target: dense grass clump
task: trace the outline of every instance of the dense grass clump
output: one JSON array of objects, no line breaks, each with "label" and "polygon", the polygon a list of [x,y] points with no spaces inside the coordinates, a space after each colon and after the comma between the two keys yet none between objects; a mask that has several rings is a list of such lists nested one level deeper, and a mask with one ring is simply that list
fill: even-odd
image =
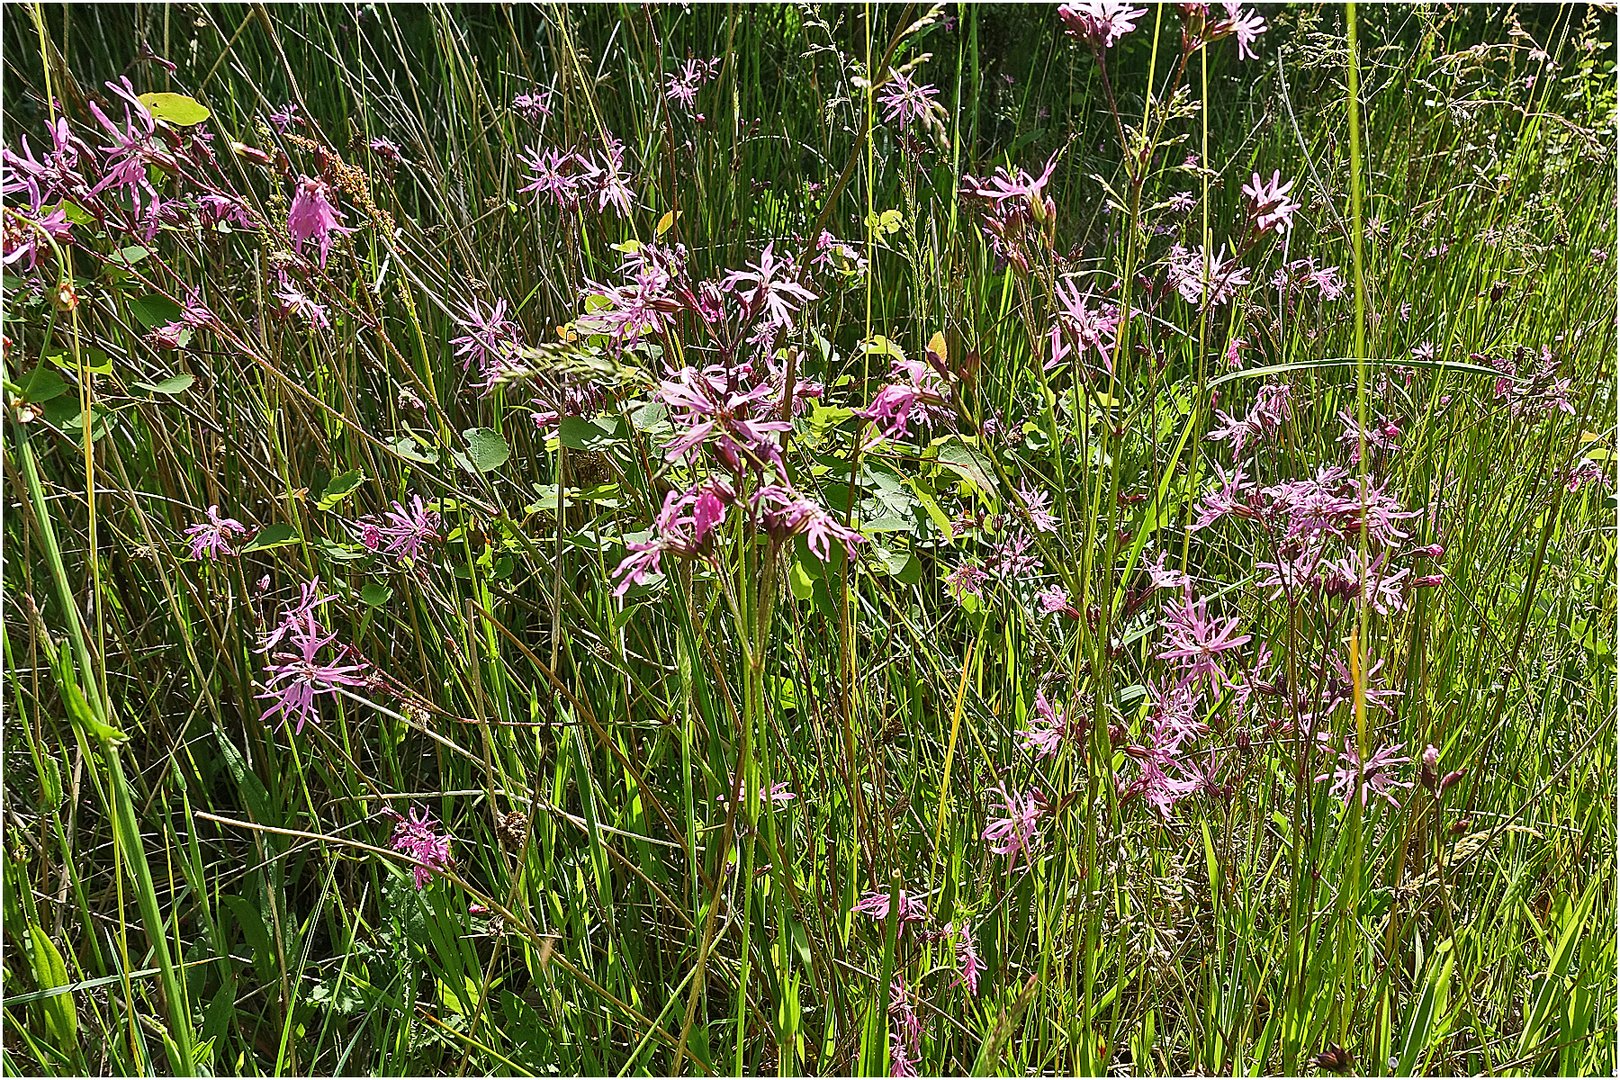
[{"label": "dense grass clump", "polygon": [[7,7],[5,25],[4,1065],[8,1073],[1611,1073],[1615,1071],[1615,50],[1613,18],[1589,7],[1131,5],[1095,0],[1062,6]]}]

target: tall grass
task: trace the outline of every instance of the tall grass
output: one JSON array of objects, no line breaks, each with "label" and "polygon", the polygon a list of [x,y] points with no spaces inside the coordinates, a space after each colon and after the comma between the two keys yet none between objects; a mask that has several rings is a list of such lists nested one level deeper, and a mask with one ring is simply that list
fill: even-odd
[{"label": "tall grass", "polygon": [[[218,172],[263,227],[222,234],[172,220],[144,241],[90,220],[5,276],[5,1065],[8,1073],[883,1073],[901,1052],[926,1073],[1598,1073],[1615,1069],[1614,24],[1592,8],[1278,7],[1247,62],[1228,38],[1182,56],[1183,14],[1152,6],[1113,48],[1088,50],[1049,9],[974,6],[10,7],[3,32],[6,147],[38,146],[56,112],[104,142],[86,107],[112,78],[202,102]],[[853,559],[730,515],[703,553],[615,596],[620,561],[650,534],[666,495],[725,467],[665,460],[675,417],[657,384],[682,367],[740,361],[690,310],[627,351],[593,336],[590,321],[631,244],[685,244],[692,283],[777,255],[807,259],[824,228],[849,246],[825,271],[771,363],[825,392],[794,418],[781,475],[863,538]],[[1198,528],[1199,511],[1237,465],[1262,489],[1339,467],[1400,505],[1410,577],[1392,608],[1367,593],[1368,528],[1345,541],[1364,587],[1348,599],[1263,585],[1280,544],[1241,513]],[[1161,653],[1182,589],[1151,586],[1172,571],[1251,640],[1202,699],[1187,763],[1218,774],[1160,814],[1138,784],[1176,674]],[[312,578],[334,596],[318,612],[369,680],[322,696],[302,731],[265,711],[266,635]],[[528,147],[602,149],[606,132],[624,142],[633,212],[566,212],[522,192]],[[996,257],[965,179],[1054,160],[1022,269]],[[487,393],[454,351],[467,303],[503,300],[530,349]],[[886,438],[862,415],[899,357],[927,363],[948,391],[931,425]],[[350,228],[322,267],[288,249],[287,219],[299,176],[325,178]],[[1103,347],[1048,366],[1064,281],[1126,313]],[[413,495],[442,517],[437,540],[412,562],[367,547],[360,526]],[[1170,244],[1234,253],[1253,279],[1228,302],[1176,293]],[[1242,185],[1277,170],[1297,183],[1293,230],[1255,234]],[[1319,775],[1397,743],[1391,798],[1346,799]],[[443,823],[454,859],[422,874],[392,840],[413,811]],[[1291,412],[1242,454],[1209,436],[1284,385]],[[937,113],[910,128],[884,118],[892,70],[938,88]],[[221,559],[193,558],[183,536],[213,505],[250,526]],[[1032,790],[1037,837],[1026,853],[992,853],[984,829]],[[277,313],[278,268],[331,314],[324,332]],[[1268,282],[1302,258],[1342,269],[1343,296]],[[535,423],[533,398],[585,385],[594,404],[548,428]],[[664,90],[691,58],[719,61],[688,114]],[[157,337],[195,294],[219,319],[169,349]],[[1022,738],[1050,706],[1071,722],[1047,758]],[[974,994],[959,976],[964,927],[985,967]],[[512,105],[538,87],[553,91],[543,126]],[[1047,493],[1053,529],[1038,528],[1020,490]],[[152,171],[157,190],[180,199],[196,176]],[[963,564],[991,569],[977,595],[954,586]],[[996,578],[1021,533],[1028,563]]]}]

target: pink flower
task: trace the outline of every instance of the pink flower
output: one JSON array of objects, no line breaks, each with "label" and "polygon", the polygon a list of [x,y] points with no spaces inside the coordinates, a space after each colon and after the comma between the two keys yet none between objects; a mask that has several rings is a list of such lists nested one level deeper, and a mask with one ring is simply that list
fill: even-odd
[{"label": "pink flower", "polygon": [[434,872],[450,869],[454,862],[450,849],[451,839],[424,808],[412,808],[409,817],[390,811],[395,820],[395,826],[390,841],[391,848],[412,858],[416,864],[413,868],[413,878],[416,889],[422,890],[431,879]]},{"label": "pink flower", "polygon": [[719,72],[719,59],[704,60],[686,59],[678,72],[667,74],[665,96],[671,102],[689,112],[694,108],[697,91]]},{"label": "pink flower", "polygon": [[963,563],[947,574],[943,581],[947,589],[958,602],[970,595],[976,598],[982,598],[982,587],[987,575],[983,568],[973,563]]},{"label": "pink flower", "polygon": [[1192,595],[1189,589],[1183,592],[1182,602],[1161,624],[1166,632],[1163,651],[1156,654],[1158,658],[1173,661],[1181,672],[1180,686],[1187,686],[1205,679],[1217,690],[1230,683],[1218,658],[1221,654],[1240,647],[1252,640],[1251,635],[1235,633],[1240,619],[1233,617],[1222,624],[1207,617],[1207,601],[1192,602]]},{"label": "pink flower", "polygon": [[750,318],[763,312],[767,326],[777,329],[792,329],[793,315],[806,304],[817,300],[818,296],[798,283],[796,266],[792,261],[775,257],[773,243],[767,243],[756,263],[743,270],[730,271],[721,283],[723,289],[737,294],[744,300]]},{"label": "pink flower", "polygon": [[289,632],[293,649],[275,654],[261,699],[271,699],[271,704],[260,716],[262,722],[275,714],[293,721],[295,734],[300,733],[305,722],[319,719],[314,699],[319,695],[335,693],[340,686],[365,686],[364,664],[346,664],[339,661],[319,661],[319,651],[336,641],[337,634],[323,635],[313,615],[309,614]]},{"label": "pink flower", "polygon": [[954,985],[960,984],[966,986],[970,995],[977,996],[980,973],[984,970],[984,966],[977,952],[973,934],[969,926],[965,923],[955,927],[948,926],[946,932],[950,936],[954,928],[956,938],[957,956],[960,973]]},{"label": "pink flower", "polygon": [[420,496],[412,496],[409,506],[394,501],[390,510],[384,512],[381,521],[370,519],[361,522],[362,544],[374,550],[379,549],[402,560],[419,561],[425,548],[440,539],[441,516],[436,512],[428,510]]},{"label": "pink flower", "polygon": [[302,254],[305,242],[313,241],[318,250],[320,263],[324,268],[333,240],[333,234],[343,235],[353,231],[340,225],[342,215],[327,198],[328,188],[324,181],[301,177],[292,201],[288,219],[288,230],[296,252]]},{"label": "pink flower", "polygon": [[994,853],[1008,856],[1014,863],[1020,851],[1031,858],[1028,848],[1037,833],[1039,820],[1045,811],[1033,790],[1018,796],[1009,795],[1003,785],[998,784],[997,791],[1003,801],[1007,816],[990,820],[981,837],[991,843],[991,849]]},{"label": "pink flower", "polygon": [[[1338,762],[1331,772],[1315,776],[1317,783],[1332,778],[1331,793],[1342,796],[1347,806],[1358,794],[1364,807],[1369,792],[1383,798],[1392,805],[1398,805],[1398,800],[1393,789],[1413,787],[1411,783],[1394,780],[1387,772],[1395,766],[1406,763],[1409,759],[1399,754],[1403,744],[1397,743],[1378,749],[1363,764],[1353,739],[1346,737],[1343,750],[1338,754]],[[1318,735],[1324,744],[1328,741],[1327,732]]]},{"label": "pink flower", "polygon": [[211,505],[207,511],[207,521],[190,526],[185,531],[192,559],[208,558],[216,560],[223,557],[235,555],[230,538],[234,535],[246,535],[250,530],[239,521],[233,518],[222,517],[218,505]]},{"label": "pink flower", "polygon": [[672,424],[685,430],[664,449],[670,461],[687,459],[699,446],[708,445],[733,472],[740,470],[745,463],[758,470],[767,462],[781,467],[781,448],[774,436],[792,431],[792,422],[780,418],[780,391],[747,364],[733,369],[714,364],[700,371],[686,366],[661,382],[656,395],[668,407]]},{"label": "pink flower", "polygon": [[1187,303],[1205,302],[1210,306],[1222,306],[1230,302],[1240,290],[1250,284],[1250,270],[1238,264],[1235,258],[1227,259],[1224,245],[1217,254],[1201,248],[1195,252],[1175,243],[1167,254],[1167,279]]},{"label": "pink flower", "polygon": [[552,92],[549,88],[538,88],[514,94],[512,101],[512,110],[531,123],[539,124],[546,118],[552,115]]},{"label": "pink flower", "polygon": [[877,101],[884,107],[884,122],[890,124],[899,122],[902,128],[909,127],[918,121],[923,120],[937,107],[934,100],[938,95],[938,90],[931,85],[915,83],[904,72],[894,71],[883,85]]},{"label": "pink flower", "polygon": [[1613,488],[1613,477],[1604,470],[1598,461],[1586,457],[1570,469],[1565,489],[1572,493],[1579,491],[1588,484],[1596,483],[1603,488]]},{"label": "pink flower", "polygon": [[519,156],[529,174],[527,182],[519,188],[519,194],[531,193],[549,198],[559,207],[572,208],[578,205],[581,183],[576,155],[560,153],[553,149],[541,150],[537,145],[522,152]]},{"label": "pink flower", "polygon": [[1273,176],[1268,182],[1262,182],[1259,173],[1253,173],[1251,182],[1243,187],[1242,192],[1250,201],[1249,211],[1259,232],[1273,231],[1281,235],[1291,231],[1293,215],[1301,206],[1288,197],[1295,181],[1281,182],[1280,171],[1274,171]]},{"label": "pink flower", "polygon": [[836,541],[843,546],[849,559],[855,557],[857,544],[865,541],[860,533],[843,525],[815,503],[790,489],[775,485],[768,485],[757,490],[752,497],[752,505],[768,532],[780,539],[793,535],[803,534],[811,552],[824,562],[830,558],[831,544]]},{"label": "pink flower", "polygon": [[111,120],[93,100],[88,101],[88,108],[114,141],[101,149],[107,156],[103,178],[90,189],[89,195],[96,195],[109,188],[126,192],[131,200],[133,212],[138,216],[142,213],[141,195],[143,191],[154,200],[159,197],[146,172],[150,164],[171,171],[176,163],[156,134],[155,121],[144,104],[140,102],[128,77],[121,77],[119,83],[104,84],[123,102],[125,122],[121,125]]},{"label": "pink flower", "polygon": [[460,316],[452,315],[453,322],[464,332],[450,341],[454,354],[460,358],[464,370],[476,365],[482,386],[492,387],[500,373],[508,367],[522,340],[522,329],[506,315],[506,302],[498,298],[491,307],[474,300],[465,305]]},{"label": "pink flower", "polygon": [[1033,751],[1038,759],[1055,756],[1072,733],[1074,726],[1067,721],[1063,713],[1052,705],[1045,696],[1043,691],[1038,690],[1035,702],[1035,716],[1021,733],[1023,747]]},{"label": "pink flower", "polygon": [[[767,789],[762,787],[758,792],[759,800],[768,806],[781,805],[795,800],[799,797],[789,789],[786,782],[775,782]],[[723,806],[728,806],[732,798],[740,798],[744,779],[739,775],[732,778],[728,785],[729,796],[722,794],[717,801]]]},{"label": "pink flower", "polygon": [[724,518],[735,495],[729,487],[716,479],[696,484],[685,491],[672,490],[666,494],[662,508],[654,523],[653,535],[649,539],[626,544],[630,553],[621,562],[613,574],[619,581],[613,591],[614,598],[621,598],[632,586],[644,584],[651,575],[662,573],[662,555],[667,552],[689,557],[699,554],[707,538]]},{"label": "pink flower", "polygon": [[330,328],[329,313],[326,307],[310,298],[295,286],[289,283],[284,283],[273,291],[272,295],[276,301],[278,313],[284,318],[297,315],[309,326],[324,330]]},{"label": "pink flower", "polygon": [[1117,306],[1102,302],[1095,310],[1090,305],[1092,294],[1089,289],[1082,295],[1077,282],[1071,278],[1058,282],[1055,292],[1059,307],[1050,330],[1051,354],[1047,367],[1055,366],[1069,351],[1068,342],[1073,341],[1085,353],[1095,352],[1107,370],[1112,372],[1114,346],[1120,318]]},{"label": "pink flower", "polygon": [[881,389],[868,407],[854,412],[858,415],[870,420],[889,438],[907,438],[913,414],[923,423],[930,426],[948,422],[952,417],[950,385],[938,369],[926,361],[892,357],[890,367],[890,384]]},{"label": "pink flower", "polygon": [[1037,592],[1036,599],[1044,614],[1064,614],[1076,619],[1079,614],[1067,592],[1062,586],[1055,583]]},{"label": "pink flower", "polygon": [[1123,0],[1077,0],[1060,6],[1058,12],[1066,31],[1096,49],[1111,49],[1123,36],[1136,29],[1136,21],[1147,13],[1146,9],[1133,8]]},{"label": "pink flower", "polygon": [[1211,24],[1206,32],[1206,40],[1213,41],[1229,36],[1235,36],[1238,42],[1240,59],[1258,59],[1252,47],[1254,43],[1268,28],[1266,21],[1256,11],[1243,9],[1240,3],[1229,0],[1222,0],[1226,17]]},{"label": "pink flower", "polygon": [[[903,933],[906,924],[926,921],[928,917],[927,907],[920,897],[901,889],[898,893],[898,914],[899,932]],[[868,892],[853,906],[852,911],[866,915],[879,922],[884,922],[888,919],[890,910],[890,893],[886,890]]]}]

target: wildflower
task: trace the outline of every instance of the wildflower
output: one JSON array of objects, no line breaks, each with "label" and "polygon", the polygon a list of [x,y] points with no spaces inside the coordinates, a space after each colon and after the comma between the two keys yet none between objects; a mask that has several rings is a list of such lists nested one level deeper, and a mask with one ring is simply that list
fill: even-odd
[{"label": "wildflower", "polygon": [[1071,278],[1057,284],[1055,294],[1059,307],[1051,329],[1052,355],[1049,365],[1057,362],[1068,350],[1064,342],[1065,335],[1085,352],[1096,351],[1107,369],[1112,373],[1115,339],[1120,319],[1118,309],[1112,305],[1102,304],[1094,310],[1089,303],[1092,293],[1081,294],[1077,283]]},{"label": "wildflower", "polygon": [[781,259],[775,256],[772,243],[768,243],[762,251],[758,261],[744,270],[731,271],[721,282],[722,289],[742,295],[751,316],[764,312],[767,326],[779,329],[792,329],[794,312],[805,304],[818,300],[817,296],[790,276],[795,267],[791,260]]},{"label": "wildflower", "polygon": [[[335,598],[325,592],[318,577],[300,584],[299,599],[296,603],[284,606],[281,622],[261,639],[258,651],[267,654],[288,635],[301,632],[305,627],[316,625],[314,610]],[[267,575],[261,583],[267,590],[269,582]]]},{"label": "wildflower", "polygon": [[368,140],[366,144],[367,149],[375,158],[384,163],[391,176],[391,170],[404,162],[402,152],[396,144],[386,138],[376,137]]},{"label": "wildflower", "polygon": [[991,851],[1000,855],[1006,855],[1014,862],[1021,851],[1029,858],[1028,845],[1036,836],[1039,820],[1045,811],[1033,790],[1019,796],[1008,795],[1003,784],[998,784],[996,791],[1001,796],[1007,817],[993,819],[988,823],[982,835],[983,840],[991,842]]},{"label": "wildflower", "polygon": [[1594,482],[1605,488],[1613,486],[1613,478],[1602,467],[1599,462],[1590,458],[1584,458],[1575,464],[1569,471],[1565,489],[1572,493],[1580,491],[1585,486]]},{"label": "wildflower", "polygon": [[803,534],[812,555],[824,562],[832,557],[832,542],[843,544],[845,554],[854,559],[855,545],[865,541],[865,537],[842,523],[813,502],[794,491],[772,484],[761,488],[753,494],[753,505],[768,532],[779,538]]},{"label": "wildflower", "polygon": [[103,177],[88,192],[94,196],[110,188],[123,191],[130,197],[133,212],[138,216],[142,211],[141,193],[156,201],[158,194],[148,178],[148,165],[172,170],[175,164],[162,142],[157,138],[155,121],[147,107],[139,100],[128,77],[121,77],[118,83],[109,82],[105,84],[124,104],[124,122],[120,125],[111,120],[93,100],[88,101],[89,109],[111,138],[112,143],[101,148],[106,155]]},{"label": "wildflower", "polygon": [[714,364],[700,371],[687,366],[661,382],[656,395],[669,409],[672,424],[685,430],[665,448],[666,456],[673,461],[688,457],[698,447],[707,443],[733,472],[739,470],[745,460],[758,469],[766,462],[782,465],[781,449],[774,436],[792,431],[792,423],[779,418],[779,392],[748,364],[731,370]]},{"label": "wildflower", "polygon": [[267,118],[277,132],[283,133],[291,126],[302,126],[306,123],[299,113],[298,105],[287,101],[278,109],[269,113]]},{"label": "wildflower", "polygon": [[953,597],[959,602],[970,595],[977,599],[982,598],[982,587],[987,575],[983,568],[973,563],[964,563],[955,568],[945,577],[944,584]]},{"label": "wildflower", "polygon": [[1351,464],[1359,464],[1362,445],[1380,452],[1400,450],[1399,440],[1402,434],[1400,427],[1386,417],[1380,416],[1364,430],[1348,409],[1341,409],[1337,415],[1345,429],[1338,439],[1339,443],[1348,445],[1351,449]]},{"label": "wildflower", "polygon": [[448,870],[453,864],[449,837],[423,807],[414,807],[408,816],[392,813],[396,823],[389,843],[393,850],[407,855],[414,860],[413,878],[416,889],[422,890],[431,879],[434,872]]},{"label": "wildflower", "polygon": [[364,686],[363,665],[318,660],[318,652],[338,639],[336,634],[324,634],[310,613],[287,636],[291,639],[292,649],[274,654],[265,691],[257,696],[272,701],[260,716],[261,722],[276,714],[293,721],[295,734],[300,734],[305,722],[319,719],[314,699],[319,695],[335,693],[340,686]]},{"label": "wildflower", "polygon": [[340,225],[342,215],[327,198],[328,187],[323,181],[301,176],[292,201],[288,219],[288,229],[295,251],[301,255],[305,243],[313,240],[318,250],[320,263],[324,267],[331,246],[333,233],[341,235],[353,231]]},{"label": "wildflower", "polygon": [[[901,889],[898,892],[898,907],[897,918],[902,933],[906,924],[926,921],[928,914],[927,908],[922,898]],[[866,915],[879,922],[886,922],[890,912],[890,894],[888,890],[867,892],[854,906],[852,911]]]},{"label": "wildflower", "polygon": [[624,171],[623,145],[611,133],[607,138],[605,148],[600,155],[577,151],[572,157],[579,170],[580,192],[586,196],[595,195],[597,212],[605,211],[612,204],[622,218],[631,215],[635,200]]},{"label": "wildflower", "polygon": [[912,1077],[918,1075],[914,1059],[920,1054],[922,1025],[913,1005],[902,974],[896,971],[890,989],[889,1018],[891,1022],[890,1041],[890,1077]]},{"label": "wildflower", "polygon": [[[977,997],[979,978],[984,966],[977,952],[973,935],[969,926],[965,923],[955,927],[957,959],[960,973],[954,985],[965,985],[970,995]],[[948,926],[947,935],[953,928]]]},{"label": "wildflower", "polygon": [[644,584],[650,575],[662,572],[662,557],[667,551],[683,556],[697,555],[714,529],[722,522],[734,497],[732,490],[721,481],[711,480],[694,485],[685,491],[672,490],[666,494],[662,508],[654,522],[653,536],[646,540],[632,542],[626,545],[630,553],[621,561],[614,574],[618,582],[613,591],[614,598],[622,598],[631,586]]},{"label": "wildflower", "polygon": [[[1361,803],[1365,807],[1369,792],[1383,798],[1392,805],[1399,805],[1393,788],[1410,788],[1412,783],[1394,780],[1387,770],[1410,760],[1399,754],[1403,744],[1396,743],[1378,749],[1363,763],[1353,739],[1346,737],[1336,765],[1330,772],[1315,776],[1317,783],[1332,778],[1331,793],[1342,797],[1346,805],[1359,795]],[[1328,741],[1327,732],[1322,732],[1319,737],[1324,744]]]},{"label": "wildflower", "polygon": [[1167,255],[1167,279],[1187,303],[1205,302],[1210,306],[1222,306],[1230,302],[1240,290],[1251,282],[1249,269],[1226,257],[1224,246],[1214,254],[1200,247],[1196,252],[1175,243]]},{"label": "wildflower", "polygon": [[552,115],[551,90],[544,88],[536,88],[531,90],[522,91],[514,95],[512,102],[513,111],[531,123],[538,124],[544,119]]},{"label": "wildflower", "polygon": [[441,516],[436,512],[428,510],[420,496],[412,496],[409,506],[394,501],[390,510],[384,512],[380,522],[374,519],[362,522],[361,541],[368,549],[381,550],[400,559],[418,561],[426,547],[439,539]]},{"label": "wildflower", "polygon": [[1223,0],[1222,6],[1225,11],[1225,17],[1210,24],[1206,33],[1206,40],[1212,42],[1228,36],[1236,36],[1240,59],[1257,59],[1257,55],[1253,50],[1253,44],[1269,27],[1260,14],[1252,9],[1245,10],[1240,3],[1229,0]]},{"label": "wildflower", "polygon": [[190,554],[193,559],[209,558],[214,560],[236,554],[231,545],[231,536],[236,535],[246,535],[250,530],[238,520],[221,516],[218,505],[211,505],[207,511],[207,521],[187,527],[185,531],[190,549]]},{"label": "wildflower", "polygon": [[1127,783],[1122,775],[1116,781],[1122,800],[1140,796],[1165,822],[1169,820],[1176,804],[1194,789],[1195,784],[1184,780],[1177,780],[1167,770],[1167,766],[1177,765],[1172,749],[1158,744],[1156,738],[1150,738],[1146,747],[1133,744],[1126,748],[1127,757],[1136,764],[1136,777]]},{"label": "wildflower", "polygon": [[988,569],[998,577],[1008,581],[1025,578],[1040,567],[1039,557],[1029,551],[1034,539],[1026,532],[1019,528],[1002,537],[993,548],[988,564]]},{"label": "wildflower", "polygon": [[1182,571],[1165,567],[1169,552],[1160,552],[1155,562],[1147,566],[1151,588],[1155,590],[1169,588],[1184,588],[1191,585],[1191,579]]},{"label": "wildflower", "polygon": [[209,193],[198,198],[198,207],[201,217],[215,226],[227,226],[249,231],[259,228],[259,223],[250,207],[238,197],[223,194]]},{"label": "wildflower", "polygon": [[[769,806],[786,804],[797,799],[797,794],[789,790],[786,782],[775,782],[768,788],[760,788],[757,794],[761,802]],[[743,778],[740,774],[731,778],[728,784],[729,797],[724,794],[717,799],[722,806],[728,805],[732,799],[740,799],[742,795]]]},{"label": "wildflower", "polygon": [[1262,387],[1252,408],[1240,421],[1221,409],[1216,412],[1222,423],[1207,438],[1216,441],[1229,441],[1235,458],[1250,441],[1263,439],[1275,433],[1289,417],[1291,408],[1291,387],[1286,384],[1269,384]]},{"label": "wildflower", "polygon": [[816,245],[817,253],[811,260],[811,265],[825,269],[835,269],[848,274],[858,275],[865,272],[868,264],[866,258],[854,247],[840,240],[831,232],[823,230],[818,237]]},{"label": "wildflower", "polygon": [[558,207],[571,208],[577,205],[580,193],[581,179],[574,171],[578,159],[571,153],[564,154],[552,149],[541,150],[537,145],[520,153],[519,157],[529,174],[527,183],[519,188],[519,194],[532,194],[549,197]]},{"label": "wildflower", "polygon": [[938,90],[931,85],[915,83],[904,71],[894,71],[883,85],[878,101],[884,108],[884,123],[891,124],[898,122],[902,128],[911,126],[916,121],[924,120],[936,106],[934,99],[938,97]]},{"label": "wildflower", "polygon": [[1196,516],[1192,526],[1194,532],[1210,526],[1221,518],[1230,514],[1245,514],[1248,509],[1245,500],[1254,487],[1253,482],[1247,480],[1244,468],[1240,466],[1229,475],[1218,463],[1215,467],[1219,486],[1203,498],[1196,509]]},{"label": "wildflower", "polygon": [[695,101],[698,90],[716,75],[719,69],[719,59],[704,60],[686,59],[678,72],[667,74],[665,95],[668,100],[690,112],[695,106]]},{"label": "wildflower", "polygon": [[1059,15],[1066,31],[1095,49],[1111,49],[1123,36],[1136,29],[1136,21],[1147,13],[1146,9],[1133,8],[1124,0],[1077,0],[1059,6]]},{"label": "wildflower", "polygon": [[1181,671],[1180,686],[1186,686],[1207,678],[1213,687],[1217,689],[1230,683],[1217,657],[1250,642],[1251,635],[1235,633],[1240,621],[1236,616],[1222,624],[1207,616],[1207,601],[1203,600],[1193,603],[1191,589],[1183,591],[1182,603],[1160,624],[1166,631],[1163,650],[1156,655],[1161,659],[1173,661]]},{"label": "wildflower", "polygon": [[1058,522],[1049,509],[1052,497],[1050,492],[1043,489],[1030,489],[1020,482],[1016,490],[1017,495],[1025,510],[1031,523],[1038,531],[1051,533],[1056,531]]},{"label": "wildflower", "polygon": [[450,343],[455,354],[460,357],[464,371],[476,364],[482,384],[487,387],[507,364],[521,342],[521,328],[506,315],[506,302],[498,298],[493,305],[487,306],[474,299],[464,307],[460,316],[451,316],[454,323],[463,331],[462,335],[451,339]]},{"label": "wildflower", "polygon": [[1411,358],[1420,362],[1430,362],[1434,360],[1435,354],[1435,347],[1432,342],[1425,341],[1415,346],[1411,351]]},{"label": "wildflower", "polygon": [[1035,716],[1028,727],[1021,734],[1023,748],[1033,750],[1037,759],[1055,756],[1071,733],[1071,728],[1062,711],[1054,707],[1045,696],[1043,691],[1038,690],[1035,702]]},{"label": "wildflower", "polygon": [[298,315],[307,325],[323,330],[330,329],[328,309],[323,305],[311,299],[291,283],[284,283],[273,291],[272,295],[277,302],[278,313],[284,318]]},{"label": "wildflower", "polygon": [[1281,235],[1291,231],[1293,215],[1301,206],[1288,197],[1295,181],[1281,182],[1280,171],[1275,171],[1270,181],[1262,182],[1258,173],[1252,174],[1252,181],[1241,189],[1250,201],[1250,214],[1259,232],[1273,231]]},{"label": "wildflower", "polygon": [[1060,584],[1053,584],[1037,592],[1036,599],[1043,613],[1048,614],[1062,613],[1076,619],[1079,614],[1066,590]]},{"label": "wildflower", "polygon": [[908,437],[913,414],[926,425],[948,422],[952,415],[950,386],[938,370],[925,361],[892,357],[890,371],[891,382],[882,388],[867,408],[855,410],[855,414],[869,420],[889,438]]},{"label": "wildflower", "polygon": [[37,265],[39,255],[50,248],[46,236],[60,244],[70,239],[72,226],[63,209],[59,207],[45,214],[25,214],[8,206],[3,208],[4,220],[3,243],[3,262],[7,267],[20,262],[29,270]]}]

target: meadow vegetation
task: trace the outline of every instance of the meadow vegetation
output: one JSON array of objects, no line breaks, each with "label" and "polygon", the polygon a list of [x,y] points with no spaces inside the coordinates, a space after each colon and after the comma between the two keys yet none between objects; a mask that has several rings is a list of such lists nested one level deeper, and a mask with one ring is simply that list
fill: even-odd
[{"label": "meadow vegetation", "polygon": [[4,30],[4,1070],[8,1073],[1612,1074],[1616,1066],[1615,389],[1615,21],[1595,6],[1141,4],[1091,0],[1062,6],[6,6]]}]

